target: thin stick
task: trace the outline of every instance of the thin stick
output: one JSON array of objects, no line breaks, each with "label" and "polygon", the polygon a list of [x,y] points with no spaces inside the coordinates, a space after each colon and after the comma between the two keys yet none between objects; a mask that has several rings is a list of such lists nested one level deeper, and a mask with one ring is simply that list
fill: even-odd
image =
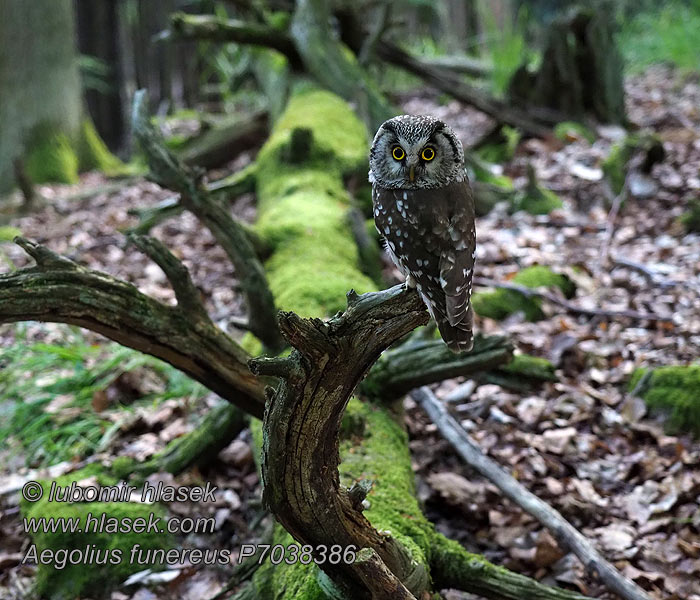
[{"label": "thin stick", "polygon": [[605,184],[606,194],[612,198],[611,207],[606,222],[606,229],[602,244],[597,267],[597,276],[600,276],[601,272],[609,257],[610,248],[618,215],[623,202],[628,196],[628,176],[626,176],[622,189],[616,196],[612,197],[612,191],[608,183]]},{"label": "thin stick", "polygon": [[525,488],[498,464],[483,453],[454,418],[449,414],[444,406],[426,386],[412,391],[410,396],[420,404],[445,438],[450,442],[467,464],[476,470],[493,484],[509,499],[535,518],[551,532],[561,545],[573,552],[581,561],[588,572],[597,574],[606,587],[625,600],[652,600],[640,587],[620,573],[595,550],[589,541],[554,509]]},{"label": "thin stick", "polygon": [[498,282],[487,278],[475,277],[473,281],[475,285],[492,288],[506,289],[518,292],[528,297],[538,297],[565,308],[567,312],[577,314],[610,318],[627,318],[639,320],[647,320],[669,322],[673,321],[671,317],[664,317],[654,313],[645,313],[634,311],[619,311],[594,308],[587,308],[581,307],[560,298],[555,295],[540,291],[520,285],[504,282]]},{"label": "thin stick", "polygon": [[676,282],[670,281],[663,279],[659,279],[659,275],[655,271],[643,264],[635,262],[622,256],[616,256],[611,260],[615,266],[625,267],[640,273],[652,284],[662,289],[667,289],[677,286]]}]

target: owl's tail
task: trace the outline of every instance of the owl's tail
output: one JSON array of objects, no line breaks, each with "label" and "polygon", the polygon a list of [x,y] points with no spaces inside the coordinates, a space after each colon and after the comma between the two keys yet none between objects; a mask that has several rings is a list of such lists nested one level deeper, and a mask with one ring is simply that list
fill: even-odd
[{"label": "owl's tail", "polygon": [[470,351],[473,347],[473,311],[470,305],[464,319],[455,325],[451,325],[448,320],[437,315],[436,322],[442,338],[450,350],[455,353],[465,352]]}]

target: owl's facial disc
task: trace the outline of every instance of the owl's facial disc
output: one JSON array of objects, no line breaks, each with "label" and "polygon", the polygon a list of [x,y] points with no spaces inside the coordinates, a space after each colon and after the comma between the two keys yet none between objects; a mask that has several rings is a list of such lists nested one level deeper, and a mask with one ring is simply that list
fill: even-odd
[{"label": "owl's facial disc", "polygon": [[463,156],[461,145],[450,128],[440,121],[432,117],[399,116],[386,122],[380,127],[374,140],[370,154],[370,179],[383,187],[414,189],[441,187],[460,177],[464,177]]}]

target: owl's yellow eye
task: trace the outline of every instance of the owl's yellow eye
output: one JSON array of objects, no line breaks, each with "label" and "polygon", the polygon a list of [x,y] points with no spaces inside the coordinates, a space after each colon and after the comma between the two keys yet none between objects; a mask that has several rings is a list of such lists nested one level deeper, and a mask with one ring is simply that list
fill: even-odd
[{"label": "owl's yellow eye", "polygon": [[431,147],[425,147],[422,152],[421,154],[421,158],[426,161],[430,161],[434,159],[436,154],[434,149]]},{"label": "owl's yellow eye", "polygon": [[392,155],[395,160],[400,161],[404,159],[406,155],[404,151],[401,146],[397,145],[395,145],[392,150]]}]

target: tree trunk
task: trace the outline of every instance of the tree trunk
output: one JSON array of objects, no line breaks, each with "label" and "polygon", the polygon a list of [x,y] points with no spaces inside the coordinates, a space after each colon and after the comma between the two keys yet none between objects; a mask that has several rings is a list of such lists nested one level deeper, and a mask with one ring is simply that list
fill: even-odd
[{"label": "tree trunk", "polygon": [[512,77],[508,91],[509,96],[515,105],[536,105],[558,111],[572,119],[593,118],[601,122],[625,123],[623,67],[622,58],[614,37],[613,17],[606,12],[581,8],[555,20],[548,29],[541,66],[536,73],[531,73],[525,65],[521,66]]},{"label": "tree trunk", "polygon": [[121,24],[118,18],[117,0],[104,0],[100,2],[89,0],[75,0],[78,36],[78,47],[81,54],[101,61],[108,69],[98,86],[89,84],[90,80],[86,79],[85,99],[89,113],[100,135],[111,149],[116,151],[123,145],[127,127],[125,110],[122,103],[123,73],[120,62],[119,43]]},{"label": "tree trunk", "polygon": [[[70,140],[78,136],[81,118],[81,89],[74,44],[75,28],[71,0],[4,0],[0,5],[0,38],[2,45],[0,60],[0,120],[2,127],[0,146],[0,192],[7,191],[13,186],[13,161],[19,158],[23,159],[31,179],[36,179],[42,165],[35,164],[40,160],[30,155],[43,145],[45,150],[57,159],[57,167],[69,180],[77,175],[77,166],[65,150]],[[55,142],[47,145],[49,138]]]}]

